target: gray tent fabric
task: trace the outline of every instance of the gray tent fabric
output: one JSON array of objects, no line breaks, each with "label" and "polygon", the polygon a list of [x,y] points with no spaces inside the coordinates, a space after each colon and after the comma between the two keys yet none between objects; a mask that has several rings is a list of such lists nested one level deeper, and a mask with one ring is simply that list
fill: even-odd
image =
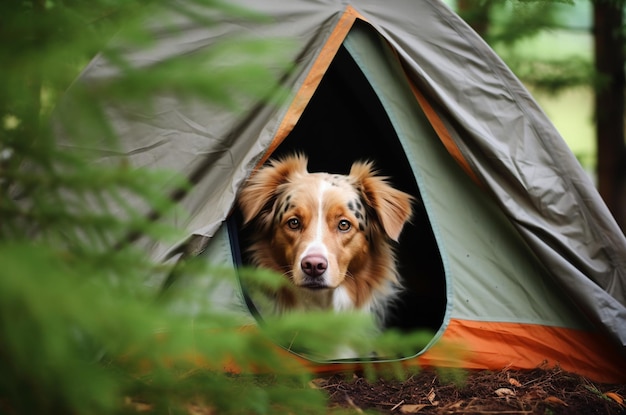
[{"label": "gray tent fabric", "polygon": [[[476,179],[548,271],[550,277],[594,325],[609,334],[626,354],[626,240],[595,188],[559,134],[521,83],[483,40],[442,2],[435,0],[381,2],[377,0],[233,0],[232,4],[270,16],[271,22],[232,19],[212,26],[194,26],[183,15],[175,16],[166,23],[150,22],[156,41],[151,49],[129,51],[127,57],[137,67],[152,65],[169,58],[188,55],[211,47],[220,39],[254,38],[283,40],[283,54],[294,66],[290,72],[274,62],[266,63],[286,91],[299,91],[331,33],[348,7],[353,8],[392,48],[407,79],[419,88],[429,102]],[[166,259],[189,239],[202,242],[191,249],[194,254],[201,252],[228,217],[234,206],[238,190],[255,167],[266,155],[279,129],[289,105],[262,105],[250,99],[241,99],[239,112],[200,102],[180,102],[173,96],[161,98],[152,109],[109,108],[110,119],[123,138],[123,156],[136,166],[173,170],[192,178],[194,189],[182,197],[180,204],[190,214],[184,218],[175,218],[171,224],[186,231],[186,238],[170,245],[161,244],[146,247],[155,259]],[[96,57],[77,81],[91,83],[116,75],[103,57]],[[114,161],[107,155],[100,158],[99,162]]]},{"label": "gray tent fabric", "polygon": [[[481,39],[455,15],[443,8],[431,5],[429,18],[443,21],[444,30],[433,31],[426,36],[417,29],[421,26],[413,20],[415,31],[396,31],[391,41],[403,59],[410,77],[419,85],[432,89],[432,96],[445,109],[440,112],[460,149],[482,181],[491,191],[513,223],[539,257],[551,269],[554,278],[594,322],[607,328],[622,344],[626,346],[626,240],[592,183],[558,133],[520,82]],[[438,53],[437,48],[445,45],[446,53]],[[417,40],[417,44],[406,45],[407,40]],[[420,19],[426,12],[425,7],[420,9]]]}]

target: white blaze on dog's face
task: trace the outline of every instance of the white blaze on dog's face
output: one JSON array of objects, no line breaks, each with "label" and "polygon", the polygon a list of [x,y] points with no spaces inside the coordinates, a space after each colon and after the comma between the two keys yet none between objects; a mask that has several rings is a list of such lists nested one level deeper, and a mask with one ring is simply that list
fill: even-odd
[{"label": "white blaze on dog's face", "polygon": [[350,268],[359,268],[368,253],[367,232],[367,214],[360,196],[350,183],[348,177],[323,173],[305,174],[284,186],[277,201],[274,216],[273,252],[277,254],[278,262],[291,265],[290,277],[295,285],[312,289],[327,288],[335,288],[343,282]]},{"label": "white blaze on dog's face", "polygon": [[396,283],[395,262],[388,240],[397,241],[403,226],[410,219],[412,197],[390,186],[383,177],[376,176],[371,163],[358,162],[353,164],[349,175],[337,175],[325,173],[308,173],[307,160],[304,156],[294,155],[272,163],[261,169],[247,182],[238,199],[246,223],[253,221],[257,226],[256,242],[250,248],[253,261],[257,266],[273,269],[288,277],[295,286],[309,291],[341,287],[350,297],[353,307],[361,307],[370,301],[376,290],[383,292],[386,282]]}]

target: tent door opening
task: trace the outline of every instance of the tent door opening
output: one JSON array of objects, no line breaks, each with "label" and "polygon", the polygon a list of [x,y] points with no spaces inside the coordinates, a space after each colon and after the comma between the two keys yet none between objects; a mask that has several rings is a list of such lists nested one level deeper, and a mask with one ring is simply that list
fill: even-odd
[{"label": "tent door opening", "polygon": [[[317,89],[294,128],[271,156],[273,158],[296,152],[305,153],[309,160],[308,171],[347,174],[353,162],[359,160],[373,160],[381,174],[389,177],[393,186],[416,197],[415,212],[412,222],[405,227],[396,250],[398,266],[405,290],[389,315],[386,326],[408,331],[426,329],[437,333],[443,323],[447,302],[444,269],[438,247],[428,218],[420,200],[420,192],[406,154],[386,111],[371,85],[347,49],[341,46]],[[249,265],[250,261],[246,254],[246,242],[252,229],[242,228],[239,211],[233,216],[237,233],[232,239],[238,241],[234,250],[237,264]]]}]

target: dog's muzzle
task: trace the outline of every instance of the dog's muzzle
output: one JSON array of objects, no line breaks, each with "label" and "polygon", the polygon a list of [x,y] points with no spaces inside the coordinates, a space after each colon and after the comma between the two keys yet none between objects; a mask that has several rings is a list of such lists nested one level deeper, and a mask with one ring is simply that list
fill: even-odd
[{"label": "dog's muzzle", "polygon": [[305,275],[305,277],[302,286],[307,288],[314,289],[329,288],[323,276],[328,268],[328,261],[324,256],[316,254],[312,254],[304,257],[301,261],[300,266]]}]

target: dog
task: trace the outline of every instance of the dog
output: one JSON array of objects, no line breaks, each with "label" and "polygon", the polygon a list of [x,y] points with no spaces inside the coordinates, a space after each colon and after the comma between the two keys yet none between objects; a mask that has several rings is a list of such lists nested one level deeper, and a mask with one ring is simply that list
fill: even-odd
[{"label": "dog", "polygon": [[277,271],[291,282],[274,293],[275,312],[282,313],[292,310],[306,310],[363,311],[371,314],[382,324],[387,308],[401,290],[401,285],[392,243],[397,242],[404,226],[411,219],[414,197],[392,187],[387,178],[378,175],[372,162],[354,162],[348,175],[324,173],[309,173],[307,169],[308,158],[301,154],[294,154],[270,162],[259,170],[244,184],[238,200],[244,226],[253,224],[255,228],[249,251],[252,265]]}]

